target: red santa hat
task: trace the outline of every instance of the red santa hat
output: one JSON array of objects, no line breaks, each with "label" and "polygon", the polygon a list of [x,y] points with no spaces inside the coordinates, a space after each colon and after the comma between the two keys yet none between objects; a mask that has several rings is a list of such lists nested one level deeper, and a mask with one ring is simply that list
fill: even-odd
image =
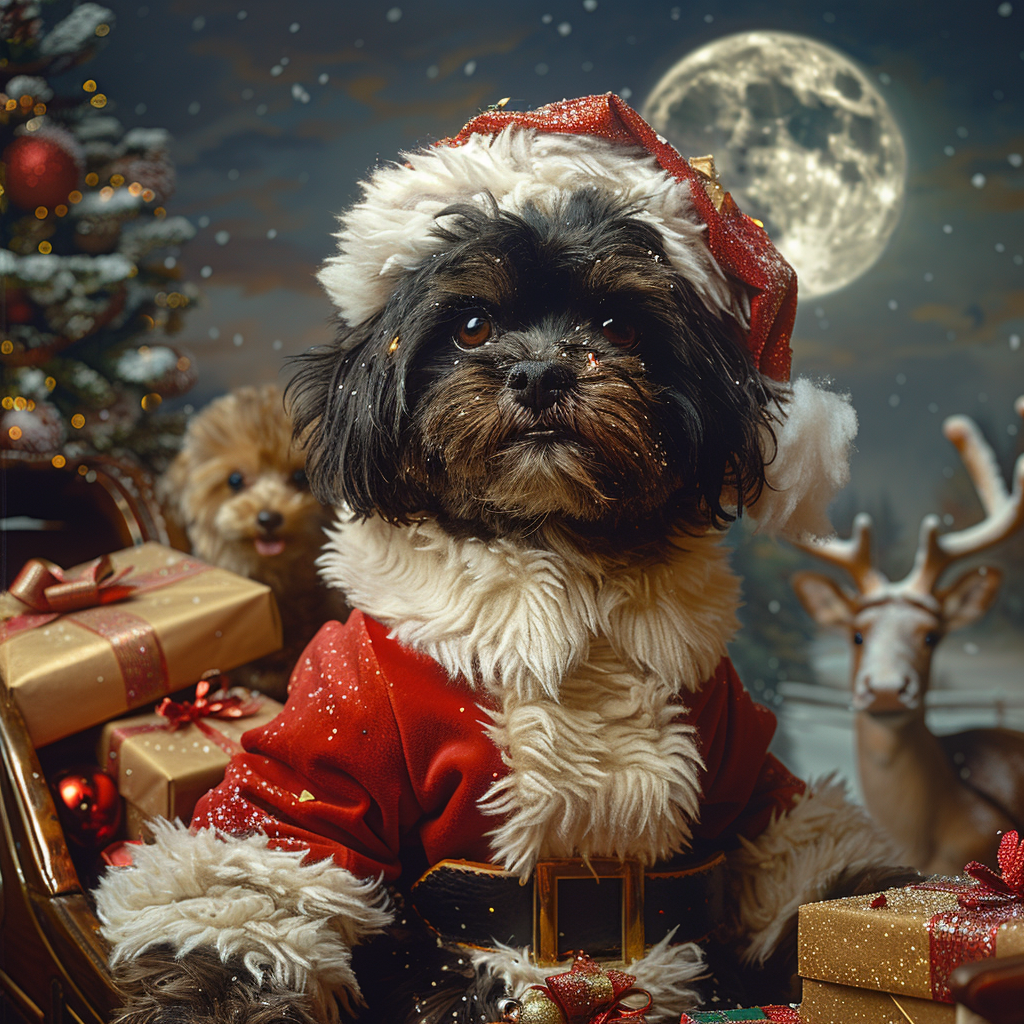
[{"label": "red santa hat", "polygon": [[[340,217],[339,252],[322,267],[318,278],[348,324],[361,323],[383,309],[399,276],[427,261],[439,246],[434,231],[440,213],[454,203],[495,201],[500,209],[515,213],[531,205],[543,211],[555,210],[563,198],[581,188],[597,188],[619,197],[623,205],[658,231],[673,268],[688,282],[708,309],[739,324],[756,367],[775,380],[788,381],[791,361],[790,339],[796,310],[797,277],[758,222],[742,213],[716,180],[712,168],[687,161],[618,96],[607,94],[560,101],[529,112],[490,110],[475,117],[454,137],[403,155],[402,161],[378,168],[363,185],[363,199]],[[857,419],[846,401],[805,381],[797,381],[786,407],[786,423],[777,431],[778,451],[769,469],[770,486],[752,512],[771,533],[829,533],[825,507],[848,476],[847,456]]]},{"label": "red santa hat", "polygon": [[618,96],[607,94],[553,103],[532,112],[488,111],[472,119],[455,137],[404,156],[404,162],[379,168],[364,185],[364,200],[341,217],[340,253],[326,263],[319,278],[348,323],[361,322],[384,306],[395,277],[428,257],[436,244],[431,231],[438,213],[450,204],[491,194],[503,210],[519,211],[528,203],[550,208],[564,192],[588,186],[606,188],[622,197],[623,204],[659,228],[673,264],[711,309],[731,314],[747,329],[748,347],[761,371],[776,379],[788,379],[790,359],[789,339],[796,307],[796,276],[757,222],[741,213],[729,194],[687,161]]}]

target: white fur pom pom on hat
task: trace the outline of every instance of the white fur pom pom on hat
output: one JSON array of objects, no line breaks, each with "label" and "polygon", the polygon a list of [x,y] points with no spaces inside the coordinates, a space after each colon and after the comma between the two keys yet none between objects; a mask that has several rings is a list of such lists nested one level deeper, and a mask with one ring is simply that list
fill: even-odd
[{"label": "white fur pom pom on hat", "polygon": [[848,396],[828,391],[805,378],[797,378],[783,410],[784,420],[775,431],[776,455],[766,467],[766,485],[759,499],[746,511],[757,523],[757,532],[799,540],[809,537],[825,537],[834,532],[827,514],[828,506],[849,480],[849,457],[858,426],[856,413]]}]

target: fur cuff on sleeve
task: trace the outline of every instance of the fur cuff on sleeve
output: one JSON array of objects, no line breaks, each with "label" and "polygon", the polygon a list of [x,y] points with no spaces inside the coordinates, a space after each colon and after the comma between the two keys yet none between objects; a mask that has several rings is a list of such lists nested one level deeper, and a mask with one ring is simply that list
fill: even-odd
[{"label": "fur cuff on sleeve", "polygon": [[839,395],[817,386],[805,378],[799,378],[793,383],[789,398],[782,407],[784,421],[775,431],[777,446],[775,457],[766,468],[767,485],[758,500],[746,511],[757,523],[757,532],[797,539],[830,535],[834,532],[827,515],[828,506],[849,480],[849,458],[857,427],[857,417],[848,395]]},{"label": "fur cuff on sleeve", "polygon": [[799,905],[825,898],[839,878],[899,863],[894,846],[862,808],[847,801],[844,784],[829,776],[809,788],[788,814],[774,820],[755,841],[742,840],[742,848],[730,856],[731,896],[737,913],[739,930],[748,942],[743,957],[749,962],[763,962],[774,950],[781,937],[792,928]]},{"label": "fur cuff on sleeve", "polygon": [[383,930],[392,916],[382,908],[382,895],[375,881],[362,881],[330,860],[302,865],[305,851],[272,850],[263,834],[240,838],[218,836],[212,829],[191,833],[185,826],[161,821],[153,823],[154,844],[137,847],[132,868],[109,869],[95,893],[102,934],[113,945],[112,966],[137,956],[153,946],[169,944],[180,957],[201,946],[216,950],[222,961],[239,957],[257,980],[269,972],[277,984],[308,995],[324,1019],[336,1018],[335,994],[346,1005],[350,997],[359,1000],[359,988],[351,968],[351,947],[363,938]]}]

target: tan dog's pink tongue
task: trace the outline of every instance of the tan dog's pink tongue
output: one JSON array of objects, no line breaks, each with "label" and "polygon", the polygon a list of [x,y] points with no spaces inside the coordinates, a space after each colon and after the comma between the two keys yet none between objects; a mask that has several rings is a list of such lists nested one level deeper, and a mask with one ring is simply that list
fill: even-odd
[{"label": "tan dog's pink tongue", "polygon": [[285,549],[285,540],[266,540],[257,538],[254,542],[257,552],[263,557],[278,555]]}]

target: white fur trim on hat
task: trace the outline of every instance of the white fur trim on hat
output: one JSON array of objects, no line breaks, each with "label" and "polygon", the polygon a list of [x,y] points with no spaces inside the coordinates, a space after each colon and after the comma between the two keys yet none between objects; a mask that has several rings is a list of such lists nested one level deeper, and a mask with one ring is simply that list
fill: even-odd
[{"label": "white fur trim on hat", "polygon": [[749,321],[749,302],[744,286],[726,277],[710,253],[705,240],[705,227],[693,208],[688,185],[669,174],[644,149],[592,136],[542,133],[512,125],[493,135],[474,135],[461,147],[441,145],[404,154],[400,162],[379,167],[363,185],[363,200],[340,216],[339,255],[329,258],[317,277],[349,325],[359,324],[383,309],[399,275],[419,265],[442,245],[432,235],[438,213],[455,202],[486,204],[490,195],[502,210],[520,213],[529,203],[543,211],[552,211],[560,201],[581,188],[597,188],[620,199],[623,205],[660,233],[672,266],[694,289],[710,311],[729,314],[746,328]]},{"label": "white fur trim on hat", "polygon": [[158,819],[150,823],[155,842],[133,848],[133,867],[107,870],[95,893],[102,934],[113,946],[111,965],[130,959],[157,945],[170,945],[180,957],[201,946],[215,948],[222,960],[241,956],[247,969],[260,981],[268,966],[276,983],[295,991],[306,991],[325,1021],[337,1019],[336,996],[347,1006],[352,998],[359,1001],[359,988],[351,967],[351,947],[362,939],[385,929],[392,916],[381,908],[381,891],[374,881],[361,880],[329,860],[303,865],[304,850],[288,851],[269,847],[266,835],[239,838],[223,836],[210,829],[191,833],[186,826]]},{"label": "white fur trim on hat", "polygon": [[[827,536],[834,532],[827,514],[828,506],[849,480],[849,458],[858,423],[849,396],[828,391],[800,377],[792,385],[790,398],[782,407],[784,422],[775,429],[777,448],[774,460],[766,467],[767,484],[757,502],[747,509],[747,514],[758,523],[756,532],[796,539]],[[765,437],[766,458],[770,454],[771,440]]]}]

